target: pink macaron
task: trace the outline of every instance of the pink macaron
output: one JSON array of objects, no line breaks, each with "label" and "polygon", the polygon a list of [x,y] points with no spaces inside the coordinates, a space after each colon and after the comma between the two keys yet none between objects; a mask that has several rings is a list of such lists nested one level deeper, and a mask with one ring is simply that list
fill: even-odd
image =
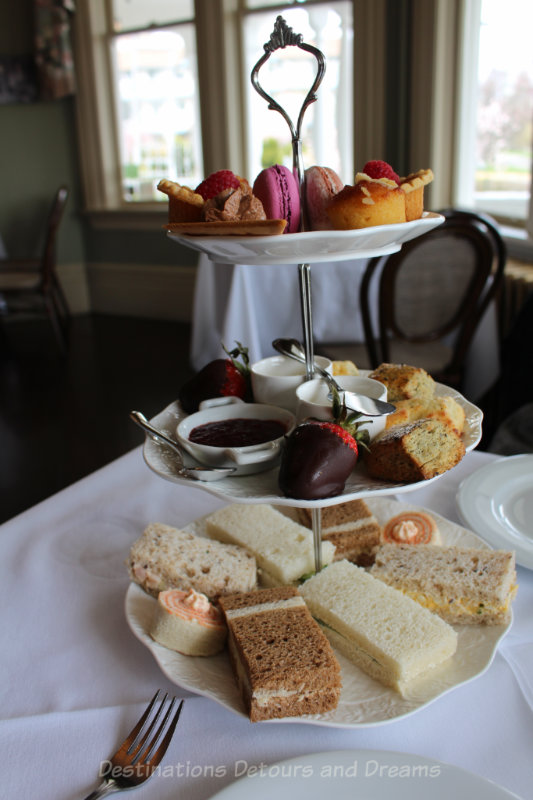
[{"label": "pink macaron", "polygon": [[305,170],[305,188],[304,192],[308,227],[312,230],[330,230],[333,226],[325,210],[330,200],[342,189],[344,185],[337,173],[332,169],[327,167],[313,166]]},{"label": "pink macaron", "polygon": [[253,193],[262,203],[268,219],[287,219],[287,224],[284,233],[297,233],[300,228],[300,195],[298,183],[293,174],[287,167],[280,165],[275,165],[261,171],[255,180],[253,186]]}]

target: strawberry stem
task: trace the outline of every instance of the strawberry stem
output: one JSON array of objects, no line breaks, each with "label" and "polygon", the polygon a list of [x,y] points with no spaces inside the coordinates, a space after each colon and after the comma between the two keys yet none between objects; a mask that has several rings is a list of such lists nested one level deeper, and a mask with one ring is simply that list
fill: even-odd
[{"label": "strawberry stem", "polygon": [[[236,341],[237,347],[232,350],[228,350],[222,342],[222,346],[227,355],[231,358],[233,364],[246,378],[249,374],[249,361],[248,348],[243,346],[240,342]],[[237,360],[240,357],[243,363]]]}]

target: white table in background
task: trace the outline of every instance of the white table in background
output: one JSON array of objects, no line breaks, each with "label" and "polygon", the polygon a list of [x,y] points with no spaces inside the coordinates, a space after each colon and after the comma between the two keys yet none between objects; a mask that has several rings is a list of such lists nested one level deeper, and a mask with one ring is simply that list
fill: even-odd
[{"label": "white table in background", "polygon": [[[238,340],[248,347],[251,362],[273,354],[272,340],[279,337],[303,338],[297,264],[257,266],[215,263],[200,254],[198,265],[194,304],[191,350],[191,361],[195,369],[199,369],[210,360],[224,356],[222,343],[230,350]],[[359,287],[368,259],[316,263],[311,265],[313,340],[322,344],[336,342],[364,342],[364,335],[359,306]],[[500,366],[495,308],[492,304],[481,323],[469,352],[465,395],[474,402],[485,394],[498,377]],[[377,306],[377,291],[371,299],[371,307]]]},{"label": "white table in background", "polygon": [[[500,784],[525,799],[532,796],[533,672],[530,668],[533,645],[533,572],[518,568],[519,590],[514,606],[514,623],[486,673],[448,693],[409,717],[373,728],[339,729],[292,723],[253,724],[209,700],[183,690],[166,680],[148,650],[131,634],[123,611],[128,582],[124,561],[131,545],[148,522],[159,521],[180,527],[222,505],[220,500],[193,486],[172,484],[153,474],[145,465],[139,448],[3,525],[0,529],[2,643],[0,748],[3,755],[2,796],[11,800],[71,800],[85,796],[95,786],[98,767],[116,748],[158,686],[186,699],[178,729],[164,762],[168,769],[130,796],[143,800],[206,800],[234,780],[238,769],[321,751],[366,749],[405,752],[437,759],[468,770]],[[473,452],[441,479],[409,494],[409,500],[458,522],[454,496],[461,480],[495,456]]]}]

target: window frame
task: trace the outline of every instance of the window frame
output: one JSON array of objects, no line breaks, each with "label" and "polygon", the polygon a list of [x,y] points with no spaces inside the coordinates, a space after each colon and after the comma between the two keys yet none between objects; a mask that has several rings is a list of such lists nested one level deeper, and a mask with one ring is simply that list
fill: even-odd
[{"label": "window frame", "polygon": [[[409,26],[408,56],[391,77],[387,72],[387,15],[390,0],[352,0],[354,29],[354,91],[353,114],[354,144],[353,162],[356,166],[387,152],[387,132],[394,123],[390,99],[401,81],[406,81],[406,132],[401,131],[399,148],[407,165],[431,166],[436,178],[428,188],[426,206],[433,209],[461,203],[459,164],[456,153],[463,102],[461,74],[468,67],[465,34],[465,20],[471,0],[393,0]],[[163,221],[167,210],[157,202],[129,203],[120,196],[120,165],[107,31],[110,25],[106,0],[78,0],[74,23],[78,91],[76,105],[81,174],[85,209],[91,221],[98,226],[153,228],[156,215]],[[207,174],[219,168],[229,168],[240,174],[246,174],[245,131],[247,75],[243,74],[242,17],[257,10],[245,8],[244,0],[194,0],[198,53],[203,53],[198,65],[204,169]],[[520,253],[533,257],[533,244],[527,234],[533,234],[533,202],[526,227],[509,229],[513,242],[520,242]],[[285,4],[271,6],[273,18]]]},{"label": "window frame", "polygon": [[[155,201],[130,203],[123,199],[120,186],[120,166],[109,40],[111,25],[106,0],[78,0],[74,28],[78,90],[76,106],[82,186],[86,213],[95,225],[109,227],[152,227],[155,214],[163,215],[166,211]],[[246,86],[249,76],[243,74],[242,19],[245,14],[258,13],[259,9],[246,9],[244,0],[195,0],[195,17],[198,52],[203,54],[198,64],[204,168],[206,174],[227,166],[239,174],[246,174],[245,142]],[[385,46],[384,27],[386,0],[352,0],[354,25],[354,108],[366,108],[365,114],[354,113],[354,164],[363,163],[384,147],[384,78]],[[371,87],[366,79],[369,62],[377,79]],[[270,7],[274,16],[285,4]]]}]

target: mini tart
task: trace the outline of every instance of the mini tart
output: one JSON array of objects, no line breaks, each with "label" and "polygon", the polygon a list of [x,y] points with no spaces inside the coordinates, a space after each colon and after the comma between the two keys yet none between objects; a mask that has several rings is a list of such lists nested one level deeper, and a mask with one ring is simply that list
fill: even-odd
[{"label": "mini tart", "polygon": [[389,544],[430,545],[441,545],[441,540],[440,533],[437,527],[435,520],[429,515],[421,511],[407,511],[399,514],[388,520],[383,529],[382,534],[383,542]]},{"label": "mini tart", "polygon": [[201,220],[203,215],[204,200],[201,196],[190,189],[177,183],[167,179],[162,179],[158,185],[157,189],[167,195],[169,199],[169,212],[168,223],[180,223],[197,222]]},{"label": "mini tart", "polygon": [[406,221],[405,206],[406,193],[393,181],[385,178],[379,179],[373,179],[363,173],[357,173],[355,186],[347,185],[331,200],[326,209],[334,229],[342,230],[357,229],[374,226],[401,223]]},{"label": "mini tart", "polygon": [[150,631],[152,638],[161,645],[186,655],[195,656],[209,656],[220,652],[224,647],[227,634],[227,630],[221,611],[212,604],[206,596],[191,589],[187,592],[176,589],[170,589],[159,593],[155,612]]},{"label": "mini tart", "polygon": [[432,181],[434,176],[430,169],[423,169],[409,175],[401,179],[400,188],[405,192],[405,200],[406,222],[421,218],[424,208],[424,187]]},{"label": "mini tart", "polygon": [[288,222],[284,219],[266,220],[235,221],[195,222],[171,223],[164,226],[165,229],[178,235],[201,236],[269,236],[283,234]]}]

